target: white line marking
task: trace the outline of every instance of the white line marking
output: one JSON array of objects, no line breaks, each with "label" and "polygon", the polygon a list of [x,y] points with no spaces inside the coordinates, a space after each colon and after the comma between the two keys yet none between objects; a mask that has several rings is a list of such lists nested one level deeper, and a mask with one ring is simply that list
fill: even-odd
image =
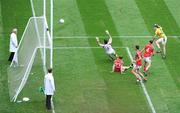
[{"label": "white line marking", "polygon": [[33,17],[35,17],[35,12],[33,2],[33,0],[30,0],[31,6]]},{"label": "white line marking", "polygon": [[[85,39],[94,38],[97,36],[54,36],[54,39]],[[147,38],[151,38],[154,36],[147,36],[149,35],[145,36],[117,36],[115,35],[111,37],[116,38],[135,38],[133,39],[139,38],[143,38],[141,39]],[[180,38],[180,36],[166,36],[169,38]],[[105,36],[98,36],[101,37],[107,37]]]},{"label": "white line marking", "polygon": [[[33,17],[35,17],[35,12],[34,7],[33,0],[30,0],[32,12]],[[53,100],[53,95],[51,101],[52,105],[51,103],[52,107],[52,113],[55,113],[55,110]],[[46,74],[46,70],[47,70],[45,66],[43,66],[43,69]]]},{"label": "white line marking", "polygon": [[[72,47],[55,47],[52,49],[99,49],[103,47],[86,47],[88,46],[84,47],[86,46],[82,47],[84,46],[80,47],[74,47],[76,46]],[[125,47],[112,47],[115,48],[127,48]]]},{"label": "white line marking", "polygon": [[[142,88],[147,100],[152,112],[152,113],[156,113],[156,111],[150,97],[147,91],[146,87],[142,81],[140,83]],[[126,49],[131,60],[132,62],[133,60],[133,58],[131,53],[128,46],[127,48],[126,46]]]}]

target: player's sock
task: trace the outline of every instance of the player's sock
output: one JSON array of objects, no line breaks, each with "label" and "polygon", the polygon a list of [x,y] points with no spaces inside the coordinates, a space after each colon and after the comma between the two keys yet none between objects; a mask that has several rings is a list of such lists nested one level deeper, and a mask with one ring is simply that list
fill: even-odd
[{"label": "player's sock", "polygon": [[146,70],[146,66],[144,66],[144,72],[146,72],[147,68]]},{"label": "player's sock", "polygon": [[161,49],[159,47],[156,52],[157,53],[161,53]]},{"label": "player's sock", "polygon": [[109,56],[111,61],[115,61],[114,60],[113,56],[112,58],[110,54]]},{"label": "player's sock", "polygon": [[137,82],[141,81],[141,79],[139,78],[137,78]]},{"label": "player's sock", "polygon": [[146,77],[143,78],[144,80],[145,83],[147,80],[147,78]]}]

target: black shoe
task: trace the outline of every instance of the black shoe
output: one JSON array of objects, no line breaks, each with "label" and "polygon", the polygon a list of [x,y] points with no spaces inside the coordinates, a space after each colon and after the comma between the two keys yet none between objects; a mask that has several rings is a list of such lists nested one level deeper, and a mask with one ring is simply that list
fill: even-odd
[{"label": "black shoe", "polygon": [[162,59],[166,59],[166,55],[162,55]]},{"label": "black shoe", "polygon": [[156,51],[156,53],[161,53],[160,49],[159,51]]},{"label": "black shoe", "polygon": [[131,63],[129,67],[132,68],[133,66],[133,62],[132,65]]},{"label": "black shoe", "polygon": [[146,77],[148,75],[147,72],[143,71],[143,73]]}]

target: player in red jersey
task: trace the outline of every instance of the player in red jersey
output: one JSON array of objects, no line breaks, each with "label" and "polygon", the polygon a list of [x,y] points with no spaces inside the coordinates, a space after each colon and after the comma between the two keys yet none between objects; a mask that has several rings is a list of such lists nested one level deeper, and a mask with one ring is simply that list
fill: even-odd
[{"label": "player in red jersey", "polygon": [[112,68],[112,72],[120,72],[121,75],[125,70],[126,70],[132,67],[130,66],[122,66],[124,65],[123,58],[124,57],[117,57],[115,61],[114,59],[114,63]]},{"label": "player in red jersey", "polygon": [[143,81],[147,81],[147,78],[145,77],[144,76],[141,72],[140,69],[142,65],[142,54],[140,50],[139,51],[139,47],[137,44],[135,47],[136,51],[136,55],[135,55],[133,63],[134,63],[134,68],[133,66],[132,72],[135,76],[137,78],[137,82],[141,81],[141,78],[137,75],[139,75],[145,80]]},{"label": "player in red jersey", "polygon": [[153,42],[151,39],[147,45],[146,45],[142,51],[144,51],[143,58],[144,56],[144,63],[145,61],[144,66],[144,72],[147,76],[147,71],[148,71],[151,65],[151,58],[154,54],[155,50],[154,52]]}]

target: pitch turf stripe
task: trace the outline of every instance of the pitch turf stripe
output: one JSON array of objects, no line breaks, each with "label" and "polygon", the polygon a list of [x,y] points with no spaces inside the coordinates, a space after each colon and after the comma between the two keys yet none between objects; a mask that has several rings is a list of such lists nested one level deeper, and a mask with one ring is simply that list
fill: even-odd
[{"label": "pitch turf stripe", "polygon": [[[165,30],[165,33],[172,34],[178,34],[179,36],[180,32],[179,29],[180,29],[176,21],[173,16],[169,10],[169,9],[165,2],[163,1],[165,0],[135,0],[137,7],[138,7],[143,18],[150,33],[151,31],[152,33],[152,25],[156,23],[160,24]],[[150,14],[151,16],[151,17],[149,16]]]},{"label": "pitch turf stripe", "polygon": [[[149,105],[152,111],[152,113],[156,113],[154,106],[152,103],[151,99],[144,84],[145,83],[141,82],[141,86],[145,95]],[[103,47],[101,47],[54,47],[54,49],[99,49]],[[113,47],[116,48],[125,48],[126,49],[131,60],[132,62],[133,58],[132,55],[128,47]]]},{"label": "pitch turf stripe", "polygon": [[[80,47],[57,47],[59,46],[52,48],[54,49],[101,49],[103,47],[84,47],[86,46],[82,47],[84,46]],[[125,47],[112,47],[115,48],[127,48]]]},{"label": "pitch turf stripe", "polygon": [[[146,88],[146,87],[142,81],[140,83],[142,88],[147,100],[150,107],[152,111],[152,113],[156,113],[156,111],[150,97]],[[126,49],[131,60],[132,62],[133,60],[133,58],[131,53],[129,47],[126,47]]]},{"label": "pitch turf stripe", "polygon": [[[54,36],[53,40],[54,39],[87,39],[94,38],[97,36],[60,36],[62,37],[58,36]],[[115,35],[111,37],[116,38],[123,38],[128,39],[126,38],[132,39],[136,39],[136,38],[140,39],[138,38],[143,39],[147,38],[151,38],[154,36],[119,36]],[[178,38],[176,39],[180,38],[180,36],[166,36],[169,38]],[[106,37],[104,36],[98,36],[101,37]]]}]

